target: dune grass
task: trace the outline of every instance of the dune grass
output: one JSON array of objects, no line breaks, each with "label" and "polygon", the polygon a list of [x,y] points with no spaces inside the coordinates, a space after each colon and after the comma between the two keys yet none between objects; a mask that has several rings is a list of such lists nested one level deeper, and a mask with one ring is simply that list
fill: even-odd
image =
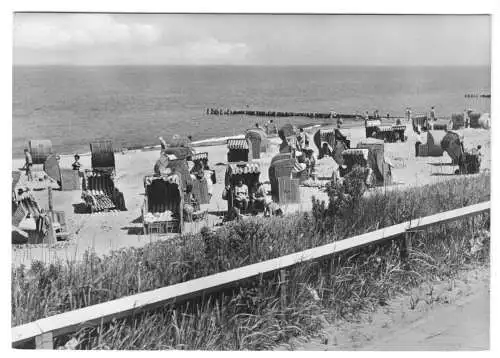
[{"label": "dune grass", "polygon": [[[488,264],[489,255],[489,213],[477,217],[443,225],[439,225],[415,235],[409,260],[410,270],[403,269],[396,242],[390,242],[351,251],[323,261],[296,266],[288,271],[287,300],[282,302],[278,277],[249,281],[236,290],[212,297],[203,302],[191,302],[141,314],[94,329],[81,330],[76,336],[80,348],[119,349],[267,349],[294,336],[305,336],[317,331],[322,325],[339,317],[354,317],[361,311],[375,307],[396,294],[438,276],[442,279],[452,276],[466,264]],[[100,258],[89,251],[82,262],[61,262],[49,265],[36,262],[29,267],[12,268],[12,326],[17,325],[59,313],[181,282],[295,252],[408,220],[489,200],[490,190],[490,176],[484,174],[398,192],[376,193],[365,198],[356,194],[356,188],[330,188],[330,203],[314,202],[313,212],[270,219],[255,218],[230,224],[216,231],[205,229],[199,234],[184,235],[172,240],[153,243],[141,248],[126,248]]]}]

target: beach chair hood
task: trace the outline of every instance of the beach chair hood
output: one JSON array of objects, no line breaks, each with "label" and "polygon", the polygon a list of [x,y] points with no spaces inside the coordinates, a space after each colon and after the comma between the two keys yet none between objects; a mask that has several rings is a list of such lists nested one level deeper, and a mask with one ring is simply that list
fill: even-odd
[{"label": "beach chair hood", "polygon": [[286,124],[280,128],[278,132],[279,137],[282,139],[293,136],[295,136],[295,127],[291,124]]},{"label": "beach chair hood", "polygon": [[162,175],[148,176],[144,177],[144,183],[147,199],[147,208],[144,209],[148,212],[162,212],[166,210],[169,210],[173,212],[177,212],[181,209],[180,206],[183,197],[182,190],[182,177],[178,174],[174,174],[170,175]]},{"label": "beach chair hood", "polygon": [[254,162],[249,163],[243,162],[239,163],[228,163],[227,174],[230,176],[236,175],[251,174],[260,174],[260,167],[258,163]]},{"label": "beach chair hood", "polygon": [[463,137],[459,133],[452,131],[448,131],[441,141],[441,147],[450,157],[454,163],[458,163],[460,158],[463,154]]},{"label": "beach chair hood", "polygon": [[176,148],[177,147],[192,147],[191,141],[186,137],[181,136],[177,134],[176,134],[169,138],[165,141],[168,147]]},{"label": "beach chair hood", "polygon": [[377,181],[387,183],[391,182],[391,175],[390,166],[385,160],[384,145],[384,141],[372,138],[366,138],[358,143],[357,148],[360,149],[369,149],[368,160],[369,166],[371,167],[377,180]]}]

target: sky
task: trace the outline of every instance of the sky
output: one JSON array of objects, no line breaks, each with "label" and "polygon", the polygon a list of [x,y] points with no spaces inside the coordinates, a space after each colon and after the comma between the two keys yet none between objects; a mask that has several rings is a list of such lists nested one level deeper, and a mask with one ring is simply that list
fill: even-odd
[{"label": "sky", "polygon": [[433,66],[490,65],[491,18],[486,15],[457,16],[449,15],[239,15],[193,14],[40,14],[18,13],[14,15],[13,44],[13,65],[278,65]]}]

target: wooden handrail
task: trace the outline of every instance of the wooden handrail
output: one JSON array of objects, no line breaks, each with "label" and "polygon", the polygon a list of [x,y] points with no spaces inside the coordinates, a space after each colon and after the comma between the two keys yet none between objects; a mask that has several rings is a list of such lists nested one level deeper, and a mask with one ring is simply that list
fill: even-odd
[{"label": "wooden handrail", "polygon": [[437,224],[441,224],[489,211],[491,204],[489,201],[413,220],[321,246],[269,260],[169,286],[137,294],[59,314],[18,326],[12,328],[13,347],[18,347],[34,339],[37,343],[37,348],[51,348],[51,338],[77,331],[81,327],[100,325],[115,319],[126,317],[135,313],[173,303],[177,303],[187,300],[192,299],[230,287],[243,280],[263,274],[285,269],[296,264],[326,257],[346,250],[358,248],[382,241],[400,237],[410,231],[421,229]]}]

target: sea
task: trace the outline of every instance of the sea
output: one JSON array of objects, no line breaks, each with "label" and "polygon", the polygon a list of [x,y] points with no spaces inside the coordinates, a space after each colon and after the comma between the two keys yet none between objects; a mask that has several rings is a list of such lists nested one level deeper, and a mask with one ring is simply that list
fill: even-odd
[{"label": "sea", "polygon": [[[89,142],[99,139],[111,139],[116,148],[134,148],[158,144],[158,136],[191,135],[195,141],[241,134],[257,122],[262,124],[269,119],[239,115],[231,116],[206,115],[206,108],[221,108],[300,112],[372,113],[376,108],[382,115],[403,116],[406,107],[411,107],[413,113],[424,113],[434,106],[438,116],[448,117],[469,107],[484,112],[489,112],[489,100],[482,98],[464,98],[467,93],[490,93],[490,67],[321,67],[295,66],[291,67],[231,66],[106,66],[94,67],[72,66],[13,66],[13,121],[12,146],[14,158],[21,157],[30,139],[51,139],[55,153],[66,154],[89,152]],[[289,123],[297,124],[312,123],[310,118],[278,118],[278,125]]]}]

